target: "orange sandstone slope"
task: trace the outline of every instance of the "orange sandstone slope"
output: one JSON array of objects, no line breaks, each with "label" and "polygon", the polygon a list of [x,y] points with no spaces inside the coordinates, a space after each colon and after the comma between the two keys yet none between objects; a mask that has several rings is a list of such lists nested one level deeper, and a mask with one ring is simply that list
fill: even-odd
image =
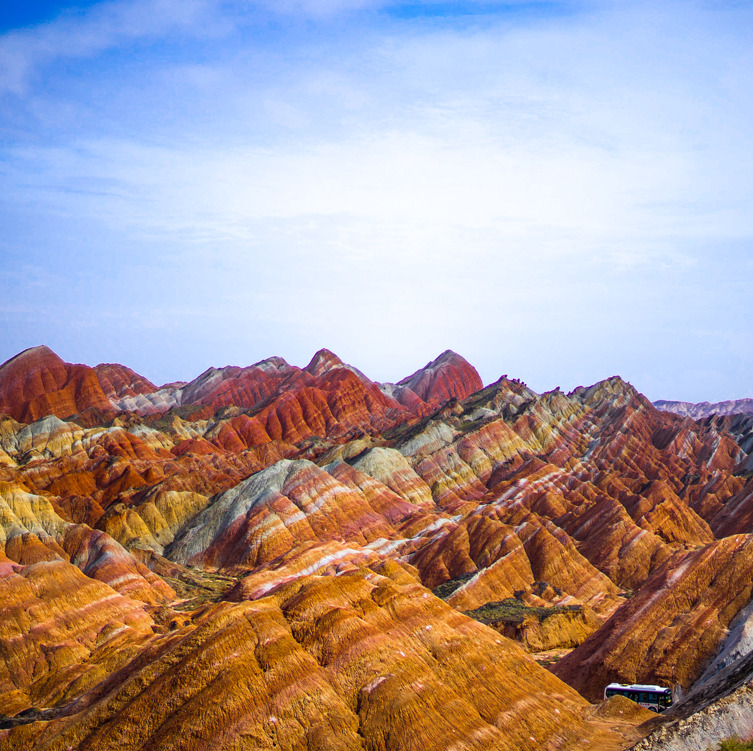
[{"label": "orange sandstone slope", "polygon": [[17,564],[0,552],[0,711],[11,716],[33,707],[52,707],[66,704],[97,684],[106,676],[134,658],[153,634],[153,622],[144,603],[123,595],[63,559],[41,561],[25,565]]},{"label": "orange sandstone slope", "polygon": [[[456,742],[467,748],[575,747],[595,732],[581,717],[585,704],[565,685],[530,661],[510,640],[460,614],[504,601],[518,613],[580,612],[579,628],[561,633],[564,645],[583,643],[556,667],[558,675],[593,699],[612,678],[692,684],[725,635],[730,620],[750,599],[747,534],[753,532],[753,487],[748,476],[748,428],[731,419],[696,421],[659,411],[619,377],[565,394],[557,390],[540,395],[506,376],[485,389],[469,363],[450,351],[397,384],[378,384],[324,349],[303,369],[274,357],[249,367],[210,369],[193,381],[158,387],[122,365],[68,366],[44,347],[19,356],[0,368],[0,481],[1,583],[8,595],[0,648],[11,666],[0,682],[0,704],[8,715],[32,707],[47,709],[42,721],[0,729],[0,748],[104,748],[115,737],[122,748],[200,748],[221,742],[232,748],[444,748]],[[91,373],[98,385],[55,413],[77,367]]]},{"label": "orange sandstone slope", "polygon": [[398,581],[366,569],[341,577],[303,577],[261,600],[218,605],[196,612],[184,627],[148,641],[137,658],[86,692],[55,719],[0,732],[0,748],[85,749],[197,749],[204,748],[305,749],[512,749],[559,748],[578,743],[590,730],[582,718],[587,703],[575,692],[532,662],[515,644],[452,609],[414,583]]},{"label": "orange sandstone slope", "polygon": [[612,618],[582,644],[553,667],[552,671],[591,700],[599,700],[604,685],[613,681],[625,683],[655,683],[688,689],[712,659],[733,617],[750,602],[753,585],[753,535],[736,535],[678,556],[649,579],[637,594],[617,611]]}]

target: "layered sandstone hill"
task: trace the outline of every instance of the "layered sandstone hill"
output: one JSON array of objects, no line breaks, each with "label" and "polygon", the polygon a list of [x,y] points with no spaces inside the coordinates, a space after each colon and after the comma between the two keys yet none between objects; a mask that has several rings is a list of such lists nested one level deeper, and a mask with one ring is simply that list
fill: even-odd
[{"label": "layered sandstone hill", "polygon": [[367,570],[341,577],[303,577],[261,600],[218,605],[197,612],[184,627],[146,642],[138,657],[85,693],[53,721],[18,727],[0,736],[0,749],[19,748],[18,744],[41,749],[235,748],[380,749],[427,748],[512,749],[557,748],[579,740],[590,731],[582,717],[585,702],[578,694],[529,660],[517,646],[448,607],[414,583],[403,584]]},{"label": "layered sandstone hill", "polygon": [[657,682],[687,690],[701,674],[727,633],[727,627],[734,616],[750,602],[753,585],[753,535],[740,535],[726,538],[699,549],[679,556],[651,577],[634,597],[619,609],[609,621],[554,667],[553,672],[593,701],[601,697],[603,686],[610,682],[635,683]]},{"label": "layered sandstone hill", "polygon": [[23,351],[0,366],[0,411],[22,422],[31,422],[48,415],[65,417],[91,410],[100,410],[103,416],[111,417],[116,413],[103,391],[95,371],[86,365],[68,365],[46,346],[40,346]]},{"label": "layered sandstone hill", "polygon": [[11,715],[33,707],[48,707],[64,704],[100,682],[103,678],[134,658],[152,635],[153,621],[142,602],[123,595],[64,559],[46,560],[21,566],[0,552],[0,712]]},{"label": "layered sandstone hill", "polygon": [[753,737],[753,646],[751,617],[753,606],[747,605],[733,621],[719,653],[688,694],[661,716],[646,724],[643,731],[652,731],[649,736],[634,747],[642,750],[684,751],[689,748],[717,748],[721,741],[735,737],[745,739]]},{"label": "layered sandstone hill", "polygon": [[150,381],[129,368],[122,365],[109,363],[97,365],[94,370],[104,394],[110,399],[116,399],[133,398],[139,395],[151,394],[159,389]]},{"label": "layered sandstone hill", "polygon": [[477,372],[469,363],[452,351],[448,350],[421,369],[395,384],[383,384],[382,390],[394,397],[402,404],[410,409],[414,409],[423,402],[436,407],[451,398],[464,399],[482,388],[483,384]]},{"label": "layered sandstone hill", "polygon": [[482,383],[475,369],[461,357],[449,351],[398,384],[376,384],[357,369],[347,364],[327,349],[318,351],[308,365],[301,369],[278,357],[269,358],[249,367],[210,368],[193,381],[179,386],[173,385],[157,389],[136,374],[122,383],[116,378],[120,390],[108,387],[113,378],[106,369],[114,366],[98,366],[96,372],[108,378],[107,390],[115,409],[143,414],[155,414],[176,406],[235,407],[254,409],[280,399],[279,408],[263,410],[259,417],[262,430],[270,428],[271,437],[299,440],[312,435],[331,434],[335,423],[342,420],[350,427],[358,427],[370,432],[404,420],[406,412],[417,415],[425,414],[449,398],[464,398],[480,388]]},{"label": "layered sandstone hill", "polygon": [[[0,587],[0,648],[8,668],[0,677],[0,714],[0,748],[205,748],[463,748],[578,747],[599,737],[604,725],[584,720],[584,702],[566,683],[592,701],[616,678],[691,687],[727,640],[727,628],[751,601],[753,512],[749,424],[742,418],[691,419],[659,410],[617,376],[568,394],[555,390],[541,395],[507,376],[484,389],[474,368],[450,351],[396,384],[378,384],[325,349],[303,369],[273,357],[249,367],[211,368],[192,381],[159,387],[122,365],[71,366],[43,347],[15,357],[0,368]],[[575,647],[549,674],[530,660],[515,640],[530,650]]]}]

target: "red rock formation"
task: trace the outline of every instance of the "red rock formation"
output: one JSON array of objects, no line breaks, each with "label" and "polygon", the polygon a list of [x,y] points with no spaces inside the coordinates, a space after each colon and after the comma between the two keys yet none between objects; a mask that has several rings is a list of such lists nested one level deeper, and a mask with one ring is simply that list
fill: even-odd
[{"label": "red rock formation", "polygon": [[278,393],[282,388],[291,386],[302,377],[299,368],[291,367],[281,358],[274,357],[245,368],[236,367],[210,368],[197,378],[182,388],[181,404],[197,404],[210,405],[216,408],[229,405],[251,408],[268,398]]},{"label": "red rock formation", "polygon": [[68,365],[46,346],[39,346],[24,351],[0,366],[0,411],[22,422],[32,422],[47,415],[67,417],[94,407],[107,415],[114,415],[114,410],[101,388],[94,370],[84,365]]},{"label": "red rock formation", "polygon": [[[483,384],[476,370],[462,357],[451,351],[447,350],[433,361],[411,375],[398,382],[397,386],[404,387],[397,392],[402,393],[406,388],[424,402],[434,405],[438,405],[453,398],[462,400],[483,388]],[[397,399],[407,406],[411,406],[411,396],[403,395]]]},{"label": "red rock formation", "polygon": [[103,392],[109,398],[133,397],[139,394],[149,394],[157,391],[157,386],[131,369],[122,365],[110,363],[105,363],[95,366],[94,370]]},{"label": "red rock formation", "polygon": [[331,370],[345,368],[350,370],[356,374],[359,378],[365,381],[369,380],[363,373],[345,363],[336,355],[328,349],[322,349],[317,351],[310,362],[304,369],[308,373],[317,378],[321,377]]}]

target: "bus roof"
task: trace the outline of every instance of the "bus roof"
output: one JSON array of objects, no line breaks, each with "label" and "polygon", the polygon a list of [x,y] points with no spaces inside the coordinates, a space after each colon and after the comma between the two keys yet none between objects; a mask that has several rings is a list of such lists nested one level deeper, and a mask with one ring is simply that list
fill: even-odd
[{"label": "bus roof", "polygon": [[671,690],[669,688],[656,685],[640,684],[631,684],[611,683],[605,688],[610,689],[625,689],[641,691],[648,691],[667,692]]}]

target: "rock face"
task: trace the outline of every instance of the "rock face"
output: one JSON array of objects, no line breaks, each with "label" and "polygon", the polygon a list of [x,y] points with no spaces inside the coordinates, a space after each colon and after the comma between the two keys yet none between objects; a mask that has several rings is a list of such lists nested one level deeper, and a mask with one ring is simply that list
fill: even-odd
[{"label": "rock face", "polygon": [[654,731],[635,748],[679,751],[686,748],[716,748],[721,740],[736,737],[746,740],[753,736],[753,724],[751,712],[753,701],[753,657],[751,637],[751,616],[753,604],[748,604],[732,622],[727,635],[713,661],[687,694],[662,715],[647,725],[646,730]]},{"label": "rock face", "polygon": [[[693,419],[659,410],[618,376],[568,394],[555,390],[541,395],[507,376],[484,388],[469,363],[450,351],[396,384],[378,384],[328,350],[320,350],[303,369],[274,356],[248,367],[210,368],[194,380],[158,387],[123,365],[69,366],[46,348],[35,348],[0,366],[0,655],[0,708],[0,749],[195,748],[575,748],[636,738],[633,725],[617,738],[602,715],[587,712],[585,699],[598,699],[609,680],[660,682],[687,691],[714,684],[750,659],[747,630],[753,577],[753,423],[745,416]],[[526,654],[555,648],[574,650],[548,673]]]},{"label": "rock face", "polygon": [[320,543],[330,540],[354,540],[362,545],[395,534],[387,517],[399,518],[405,514],[407,504],[394,493],[382,495],[393,502],[376,510],[368,502],[366,498],[312,463],[304,460],[283,460],[214,498],[208,507],[195,517],[168,549],[168,558],[184,564],[201,564],[222,568],[238,564],[254,568],[277,559],[302,542]]},{"label": "rock face", "polygon": [[691,748],[706,749],[718,748],[721,741],[732,738],[748,739],[753,736],[753,689],[748,686],[739,689],[731,696],[725,698],[696,713],[686,720],[680,720],[675,724],[655,730],[650,736],[631,747],[635,751],[686,751]]},{"label": "rock face", "polygon": [[689,694],[658,718],[646,723],[644,727],[648,737],[630,748],[643,751],[683,751],[690,748],[718,748],[720,741],[732,738],[747,740],[753,736],[753,660],[749,655],[692,689]]},{"label": "rock face", "polygon": [[0,553],[0,703],[3,713],[11,715],[34,706],[46,707],[65,703],[101,681],[103,677],[131,658],[152,635],[152,621],[142,603],[121,595],[109,586],[85,574],[77,567],[61,560],[47,560],[20,566]]}]

